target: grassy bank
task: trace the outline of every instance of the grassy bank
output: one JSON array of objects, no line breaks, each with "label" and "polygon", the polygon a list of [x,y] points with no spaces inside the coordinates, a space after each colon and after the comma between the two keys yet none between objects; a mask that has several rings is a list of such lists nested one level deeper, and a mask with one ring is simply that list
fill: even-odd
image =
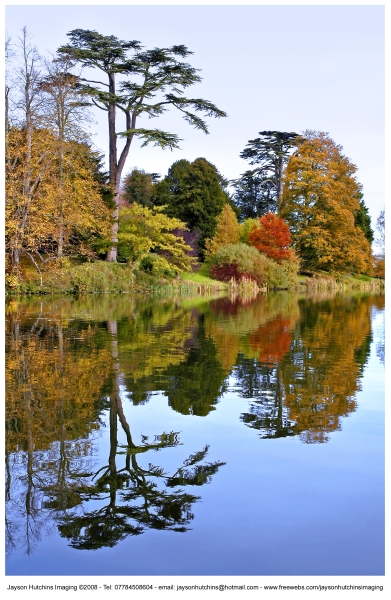
[{"label": "grassy bank", "polygon": [[40,275],[36,270],[27,265],[23,266],[23,273],[19,282],[10,280],[6,293],[11,294],[35,295],[40,294],[92,294],[111,293],[142,294],[151,293],[159,295],[182,294],[206,294],[222,292],[228,288],[225,284],[197,274],[191,274],[175,279],[166,279],[135,270],[130,265],[100,261],[72,265],[68,263],[62,265],[54,264],[51,268]]},{"label": "grassy bank", "polygon": [[[8,294],[34,295],[39,294],[95,294],[108,293],[147,294],[151,293],[161,296],[167,296],[172,294],[191,295],[213,294],[228,293],[228,284],[212,279],[209,275],[209,266],[203,263],[197,272],[182,274],[178,279],[165,279],[141,272],[126,264],[108,263],[100,261],[72,265],[68,260],[61,265],[55,263],[41,275],[30,265],[24,265],[21,279],[19,283],[11,280],[7,290]],[[319,272],[299,275],[297,288],[302,291],[306,290],[320,291],[324,290],[335,291],[379,291],[384,289],[384,280],[371,278],[365,275],[360,276],[334,273]]]},{"label": "grassy bank", "polygon": [[310,291],[315,290],[354,291],[378,291],[384,289],[385,283],[383,279],[372,278],[366,275],[347,274],[319,272],[299,276],[299,285]]}]

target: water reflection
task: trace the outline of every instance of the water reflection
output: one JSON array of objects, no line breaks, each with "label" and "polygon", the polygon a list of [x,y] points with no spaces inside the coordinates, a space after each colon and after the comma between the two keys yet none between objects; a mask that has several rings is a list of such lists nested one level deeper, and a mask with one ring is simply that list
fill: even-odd
[{"label": "water reflection", "polygon": [[[201,497],[191,492],[210,482],[224,461],[205,462],[213,439],[200,439],[199,451],[188,450],[189,457],[169,473],[159,464],[145,462],[144,455],[180,445],[179,433],[168,428],[151,439],[138,432],[141,442],[135,443],[127,415],[127,406],[148,404],[155,393],[163,394],[172,410],[182,415],[208,418],[230,389],[242,403],[241,422],[265,439],[299,436],[304,443],[328,442],[331,432],[341,430],[341,420],[357,409],[356,396],[372,339],[371,311],[384,307],[383,296],[321,296],[304,299],[284,292],[257,298],[244,304],[239,299],[220,298],[210,302],[202,299],[140,302],[126,296],[71,299],[12,301],[7,305],[6,418],[6,525],[8,550],[22,546],[30,554],[42,536],[55,526],[75,549],[93,549],[113,546],[128,536],[137,536],[149,529],[186,532],[193,518],[192,507]],[[108,426],[109,453],[103,459],[100,444]],[[162,431],[161,423],[156,423],[156,431]]]}]

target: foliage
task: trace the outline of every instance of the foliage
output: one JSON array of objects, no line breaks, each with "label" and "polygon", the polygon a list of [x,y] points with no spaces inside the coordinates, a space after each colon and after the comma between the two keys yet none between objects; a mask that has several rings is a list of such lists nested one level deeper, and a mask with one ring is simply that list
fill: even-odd
[{"label": "foliage", "polygon": [[150,208],[154,205],[152,201],[154,190],[153,186],[157,181],[159,177],[156,173],[147,173],[143,170],[134,168],[131,172],[126,175],[121,186],[121,199],[128,204],[133,204],[134,202]]},{"label": "foliage", "polygon": [[222,264],[211,267],[211,275],[219,281],[229,282],[232,280],[239,282],[243,279],[250,279],[255,280],[255,276],[248,272],[240,272],[237,264],[233,263],[224,263]]},{"label": "foliage", "polygon": [[139,269],[145,272],[158,277],[167,277],[172,278],[176,276],[177,272],[167,260],[164,256],[160,256],[157,254],[149,254],[143,257],[139,262]]},{"label": "foliage", "polygon": [[120,208],[120,226],[118,234],[119,241],[118,254],[122,260],[138,262],[151,252],[158,253],[164,252],[165,259],[170,265],[170,269],[176,273],[190,270],[192,259],[187,252],[192,249],[184,243],[184,239],[174,234],[173,230],[181,229],[185,225],[178,219],[172,218],[163,213],[163,207],[148,208],[135,203],[134,205],[128,208]]},{"label": "foliage", "polygon": [[305,132],[306,138],[291,158],[287,167],[281,211],[281,215],[289,224],[294,246],[302,261],[304,269],[371,273],[371,251],[369,243],[360,227],[355,226],[355,215],[359,207],[358,197],[360,186],[355,177],[356,168],[342,153],[342,149],[326,133]]},{"label": "foliage", "polygon": [[[141,138],[143,147],[151,143],[162,148],[178,148],[179,136],[161,130],[136,127],[136,123],[140,116],[154,118],[164,114],[170,106],[180,111],[187,123],[208,134],[207,124],[197,113],[215,117],[226,117],[225,113],[209,101],[199,98],[194,99],[184,98],[183,93],[186,88],[201,81],[201,77],[197,73],[197,69],[180,61],[192,53],[183,45],[177,45],[167,48],[156,48],[145,51],[137,40],[123,41],[113,36],[105,36],[91,30],[75,29],[68,34],[71,43],[60,48],[58,52],[87,67],[98,69],[107,75],[108,83],[79,78],[80,90],[91,99],[92,104],[108,113],[109,131],[109,155],[110,181],[115,193],[117,206],[114,212],[114,224],[112,230],[112,239],[113,245],[107,257],[108,261],[116,261],[116,248],[118,225],[118,195],[122,171],[134,136]],[[116,129],[116,110],[125,116],[125,129],[118,133]],[[117,161],[117,136],[125,137],[126,142]],[[117,91],[116,87],[116,73],[124,77]]]},{"label": "foliage", "polygon": [[262,131],[258,133],[261,137],[249,141],[246,148],[240,154],[241,158],[249,160],[251,165],[258,165],[254,170],[245,172],[240,179],[234,182],[237,190],[234,199],[241,210],[241,218],[258,217],[269,212],[279,212],[282,190],[282,180],[285,167],[288,161],[290,152],[297,144],[300,138],[295,132]]},{"label": "foliage", "polygon": [[239,242],[239,224],[235,213],[229,204],[226,204],[217,219],[216,232],[212,239],[207,240],[205,245],[206,249],[205,256],[209,257],[216,253],[218,249],[229,244],[235,244]]},{"label": "foliage", "polygon": [[232,182],[235,190],[233,196],[233,201],[239,212],[240,219],[256,218],[266,213],[275,208],[275,202],[273,197],[272,186],[266,185],[262,177],[258,175],[253,171],[246,171],[239,179]]},{"label": "foliage", "polygon": [[358,192],[359,207],[355,214],[355,218],[354,223],[356,227],[360,227],[363,231],[366,238],[371,245],[374,238],[374,233],[371,227],[371,218],[369,214],[368,209],[364,201],[362,192]]},{"label": "foliage", "polygon": [[289,260],[285,260],[280,263],[274,261],[270,259],[268,275],[268,287],[271,289],[295,289],[298,284],[298,277],[299,263],[294,256]]},{"label": "foliage", "polygon": [[[62,144],[61,186],[59,185],[58,156],[58,138],[46,130],[33,130],[31,148],[27,147],[25,129],[13,128],[8,135],[8,152],[6,170],[6,251],[10,258],[10,264],[18,270],[19,260],[15,261],[15,255],[28,255],[39,270],[38,264],[49,258],[55,257],[58,244],[60,224],[66,253],[90,256],[94,254],[91,247],[97,235],[108,236],[110,225],[110,211],[100,192],[101,187],[96,179],[96,171],[95,154],[87,144],[70,141]],[[25,183],[27,175],[31,183],[27,194]],[[29,159],[25,160],[28,152]]]},{"label": "foliage", "polygon": [[240,243],[244,243],[248,245],[251,245],[249,239],[249,235],[252,229],[253,229],[259,225],[259,219],[255,218],[249,218],[244,221],[244,222],[239,224],[239,241]]},{"label": "foliage", "polygon": [[269,260],[254,248],[245,244],[229,244],[219,249],[211,259],[211,274],[217,278],[221,276],[226,280],[233,278],[245,276],[248,278],[252,278],[259,283],[266,284],[268,280]]},{"label": "foliage", "polygon": [[180,229],[175,229],[171,232],[175,235],[183,239],[185,243],[189,248],[189,250],[186,250],[186,254],[191,258],[192,262],[192,271],[196,270],[200,267],[200,263],[198,263],[198,258],[199,254],[198,247],[198,243],[201,233],[199,230],[190,230],[186,228],[182,228]]},{"label": "foliage", "polygon": [[374,257],[373,275],[378,278],[380,279],[384,279],[385,277],[385,258],[380,258]]},{"label": "foliage", "polygon": [[176,162],[171,166],[166,177],[155,186],[154,204],[161,206],[166,206],[165,212],[168,216],[180,219],[185,222],[190,231],[199,230],[201,233],[199,241],[199,250],[203,255],[206,240],[215,234],[218,216],[229,199],[228,195],[224,189],[226,182],[213,164],[201,157],[192,162],[183,159]]},{"label": "foliage", "polygon": [[252,246],[240,243],[238,244],[230,244],[220,249],[211,259],[211,275],[219,280],[228,281],[232,278],[238,281],[244,278],[252,279],[262,286],[266,286],[270,289],[294,289],[297,285],[297,276],[299,264],[293,255],[290,260],[285,260],[280,264],[262,254]]},{"label": "foliage", "polygon": [[263,254],[279,263],[285,260],[290,260],[293,256],[292,251],[289,247],[292,241],[287,223],[280,217],[272,213],[269,213],[259,218],[258,226],[251,230],[249,234],[249,241],[251,245],[255,247]]}]

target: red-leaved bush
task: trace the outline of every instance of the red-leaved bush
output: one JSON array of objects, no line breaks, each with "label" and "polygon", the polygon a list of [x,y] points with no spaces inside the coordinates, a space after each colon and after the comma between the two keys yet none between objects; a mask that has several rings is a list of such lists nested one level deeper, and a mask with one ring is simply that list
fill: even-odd
[{"label": "red-leaved bush", "polygon": [[232,278],[236,281],[240,281],[244,278],[250,279],[259,283],[260,283],[257,277],[250,273],[246,272],[239,272],[238,265],[234,264],[228,264],[224,264],[218,265],[213,266],[210,270],[212,277],[217,280],[226,282],[231,280]]}]

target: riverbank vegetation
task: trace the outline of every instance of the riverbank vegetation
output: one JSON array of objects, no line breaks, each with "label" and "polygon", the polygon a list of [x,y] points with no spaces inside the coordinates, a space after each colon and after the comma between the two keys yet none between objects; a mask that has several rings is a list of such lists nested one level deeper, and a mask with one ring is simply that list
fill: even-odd
[{"label": "riverbank vegetation", "polygon": [[[226,117],[225,113],[207,100],[183,98],[183,90],[201,80],[193,67],[180,61],[191,53],[183,46],[147,51],[136,41],[127,42],[86,30],[75,30],[69,33],[70,43],[58,49],[52,60],[44,60],[30,41],[25,27],[19,40],[7,40],[5,168],[6,172],[6,283],[9,293],[35,294],[64,293],[146,293],[172,289],[200,293],[222,291],[288,289],[308,287],[382,287],[385,275],[384,210],[377,221],[377,255],[373,253],[374,233],[355,167],[327,133],[308,130],[299,135],[293,132],[262,131],[240,154],[253,167],[236,180],[227,181],[205,157],[174,162],[165,177],[135,169],[125,173],[124,167],[134,136],[165,149],[177,147],[177,135],[155,129],[136,128],[136,121],[143,116],[157,117],[170,107],[178,110],[191,125],[207,134],[207,124],[197,113],[210,117]],[[109,170],[105,170],[103,154],[94,147],[88,126],[94,106],[109,112]],[[85,66],[104,72],[108,85],[82,78],[78,69]],[[117,132],[116,114],[123,114],[126,130]],[[125,144],[117,160],[117,136],[125,137]]]}]

